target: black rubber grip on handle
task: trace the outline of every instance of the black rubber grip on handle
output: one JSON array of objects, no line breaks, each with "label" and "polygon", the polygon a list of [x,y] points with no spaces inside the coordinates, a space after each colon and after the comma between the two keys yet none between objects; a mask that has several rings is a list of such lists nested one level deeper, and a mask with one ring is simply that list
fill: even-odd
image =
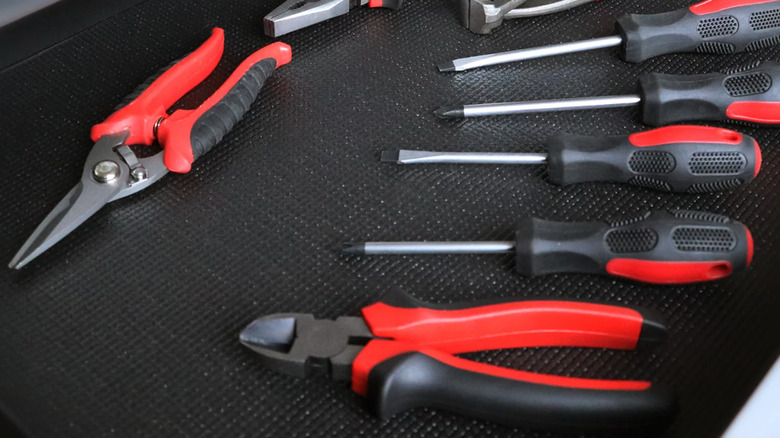
[{"label": "black rubber grip on handle", "polygon": [[369,374],[367,396],[372,408],[380,418],[387,418],[406,410],[419,407],[432,407],[512,426],[538,427],[568,430],[595,429],[644,429],[663,428],[673,416],[675,405],[674,394],[664,386],[651,385],[648,389],[636,391],[578,389],[540,384],[493,376],[461,369],[444,363],[422,353],[415,352],[395,356],[375,366]]},{"label": "black rubber grip on handle", "polygon": [[400,8],[403,4],[403,0],[382,0],[382,6],[383,8],[387,8],[395,10]]},{"label": "black rubber grip on handle", "polygon": [[575,135],[563,133],[554,136],[550,141],[548,151],[548,175],[551,182],[560,185],[599,181],[604,182],[626,183],[667,192],[698,193],[733,189],[753,180],[759,163],[756,142],[752,137],[742,135],[742,141],[738,144],[695,142],[682,142],[639,147],[632,144],[629,136],[598,137]]},{"label": "black rubber grip on handle", "polygon": [[194,161],[206,153],[222,139],[244,115],[248,111],[265,82],[272,74],[276,67],[276,60],[272,58],[266,58],[253,65],[218,102],[200,116],[193,125],[190,137]]},{"label": "black rubber grip on handle", "polygon": [[659,126],[678,122],[700,120],[718,121],[731,119],[768,124],[780,124],[780,64],[773,62],[765,62],[753,68],[727,73],[715,73],[684,76],[652,73],[643,76],[640,80],[642,119],[644,123],[653,126]]},{"label": "black rubber grip on handle", "polygon": [[[752,237],[745,226],[724,216],[704,212],[673,210],[652,212],[638,217],[612,223],[593,222],[589,223],[564,223],[531,218],[521,221],[516,237],[516,266],[519,273],[530,276],[558,273],[582,273],[615,275],[652,283],[686,283],[711,280],[724,277],[748,266],[752,257]],[[623,261],[636,270],[627,273]],[[620,262],[616,269],[611,269],[613,262]]]},{"label": "black rubber grip on handle", "polygon": [[768,2],[731,8],[722,11],[701,15],[694,14],[689,8],[685,8],[665,13],[646,15],[632,14],[620,18],[617,23],[617,31],[623,38],[622,56],[628,62],[640,62],[653,57],[670,53],[693,52],[724,55],[740,52],[757,50],[780,43],[780,2]]}]

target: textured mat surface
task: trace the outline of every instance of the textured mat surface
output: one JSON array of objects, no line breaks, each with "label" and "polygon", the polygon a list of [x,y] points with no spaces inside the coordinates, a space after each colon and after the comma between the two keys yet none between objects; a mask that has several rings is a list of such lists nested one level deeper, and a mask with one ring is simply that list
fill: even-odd
[{"label": "textured mat surface", "polygon": [[[555,433],[509,428],[433,410],[413,410],[385,422],[374,419],[350,388],[323,380],[301,381],[266,370],[237,341],[238,332],[255,317],[276,312],[311,312],[322,318],[353,314],[396,286],[426,301],[444,303],[483,299],[547,296],[653,307],[668,315],[672,331],[667,342],[651,351],[625,352],[578,349],[537,349],[490,352],[472,356],[494,364],[554,374],[619,379],[649,379],[671,385],[679,393],[680,411],[667,436],[716,436],[726,427],[780,351],[778,282],[780,181],[780,130],[738,127],[764,145],[764,170],[752,185],[723,194],[673,195],[605,183],[559,188],[546,182],[542,168],[487,166],[402,167],[379,163],[380,150],[402,147],[486,151],[521,150],[540,151],[550,134],[562,130],[585,134],[621,134],[643,129],[633,109],[487,118],[453,123],[436,119],[432,111],[440,105],[634,92],[637,77],[644,72],[697,73],[725,69],[753,60],[778,59],[778,49],[731,57],[673,55],[630,66],[606,50],[454,74],[438,74],[434,64],[451,58],[609,34],[615,17],[630,11],[650,13],[685,6],[689,1],[607,0],[549,17],[508,22],[488,36],[473,35],[459,24],[455,1],[413,0],[397,11],[357,8],[348,15],[280,38],[294,47],[293,63],[276,71],[243,121],[187,175],[169,175],[146,191],[109,205],[20,273],[0,268],[0,408],[31,436],[495,436],[554,437]],[[226,54],[214,77],[183,102],[196,103],[221,83],[245,56],[273,40],[262,35],[262,17],[277,5],[270,1],[161,0],[142,3],[0,74],[0,142],[4,149],[0,218],[0,260],[8,262],[34,228],[78,179],[90,146],[89,127],[105,118],[121,98],[160,67],[197,47],[216,25],[226,29]],[[750,226],[757,244],[753,268],[717,283],[677,287],[660,287],[586,275],[559,275],[532,279],[515,276],[509,256],[344,257],[336,249],[340,242],[368,239],[511,239],[516,221],[530,215],[559,220],[601,220],[663,208],[701,209],[726,214]]]}]

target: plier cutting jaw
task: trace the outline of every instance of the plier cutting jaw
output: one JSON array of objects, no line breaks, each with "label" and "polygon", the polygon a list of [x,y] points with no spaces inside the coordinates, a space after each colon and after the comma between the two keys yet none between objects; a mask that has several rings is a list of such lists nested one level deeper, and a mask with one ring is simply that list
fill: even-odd
[{"label": "plier cutting jaw", "polygon": [[603,380],[555,376],[509,369],[455,357],[459,353],[509,348],[567,346],[634,350],[637,344],[658,342],[665,337],[666,329],[662,317],[651,312],[605,305],[563,301],[519,301],[475,307],[428,305],[397,291],[362,310],[362,317],[341,317],[335,320],[319,320],[308,314],[276,314],[257,319],[244,329],[240,336],[241,343],[256,352],[264,365],[279,372],[298,377],[324,375],[336,380],[351,380],[353,390],[367,398],[376,414],[383,419],[414,407],[435,407],[510,425],[563,429],[570,428],[621,429],[663,427],[674,410],[674,396],[668,389],[650,382]]},{"label": "plier cutting jaw", "polygon": [[277,37],[347,13],[353,8],[367,4],[370,8],[381,7],[393,9],[400,8],[403,0],[287,0],[264,17],[264,31],[267,36]]},{"label": "plier cutting jaw", "polygon": [[[130,195],[144,189],[158,180],[169,171],[184,173],[189,171],[194,160],[207,152],[223,138],[249,109],[264,83],[277,67],[287,64],[291,59],[291,50],[288,45],[278,42],[260,49],[243,61],[220,88],[195,110],[177,110],[168,116],[167,109],[208,76],[217,65],[223,53],[224,31],[215,27],[210,38],[195,51],[158,75],[151,78],[130,94],[111,116],[91,129],[91,138],[95,143],[86,160],[80,181],[56,206],[30,236],[9,264],[9,268],[21,268],[67,235],[107,203]],[[164,150],[143,159],[134,153],[130,145],[152,145],[156,140]]]},{"label": "plier cutting jaw", "polygon": [[474,33],[481,34],[487,34],[501,25],[504,19],[528,18],[556,13],[598,0],[459,0],[460,12],[462,24]]}]

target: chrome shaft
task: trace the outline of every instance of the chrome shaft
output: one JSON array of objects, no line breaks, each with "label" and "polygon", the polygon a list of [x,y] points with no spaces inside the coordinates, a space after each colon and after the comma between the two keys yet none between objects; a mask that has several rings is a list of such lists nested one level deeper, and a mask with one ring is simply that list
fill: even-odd
[{"label": "chrome shaft", "polygon": [[485,153],[463,152],[440,152],[426,151],[398,150],[397,163],[410,164],[437,163],[482,164],[541,164],[546,162],[547,154],[541,153]]},{"label": "chrome shaft", "polygon": [[599,49],[622,45],[623,39],[621,36],[608,36],[589,40],[530,48],[478,56],[456,59],[452,61],[452,65],[443,70],[446,71],[462,71],[487,66],[533,59],[558,55]]},{"label": "chrome shaft", "polygon": [[463,107],[463,117],[471,117],[529,113],[561,111],[573,110],[607,108],[633,106],[638,104],[642,101],[639,95],[625,95],[623,96],[597,97],[567,99],[561,100],[552,100],[521,102],[496,103],[465,105]]},{"label": "chrome shaft", "polygon": [[367,255],[392,254],[462,254],[485,253],[509,253],[514,251],[515,243],[511,241],[487,241],[483,242],[367,242],[363,244],[363,253]]}]

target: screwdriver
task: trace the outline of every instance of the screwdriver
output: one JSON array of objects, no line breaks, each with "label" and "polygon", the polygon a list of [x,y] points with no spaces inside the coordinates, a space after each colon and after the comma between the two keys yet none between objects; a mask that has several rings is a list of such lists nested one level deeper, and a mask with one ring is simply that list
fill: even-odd
[{"label": "screwdriver", "polygon": [[683,121],[702,120],[718,121],[723,120],[737,120],[765,124],[780,124],[780,64],[771,61],[738,68],[724,73],[714,73],[694,75],[674,75],[651,73],[640,77],[639,95],[631,95],[522,102],[496,103],[443,107],[436,110],[435,114],[442,118],[470,117],[618,107],[640,105],[643,123],[654,127]]},{"label": "screwdriver", "polygon": [[649,212],[641,216],[610,223],[568,223],[529,218],[521,221],[514,241],[470,242],[369,242],[344,244],[342,250],[348,254],[423,254],[516,253],[516,270],[522,275],[535,276],[556,273],[584,273],[608,275],[659,284],[682,284],[720,279],[749,266],[753,256],[753,241],[750,231],[743,224],[714,213],[680,210]]},{"label": "screwdriver", "polygon": [[746,51],[753,51],[776,45],[780,40],[780,1],[756,0],[707,0],[689,7],[669,12],[649,15],[631,14],[620,18],[616,24],[616,35],[583,41],[463,58],[438,64],[438,69],[443,72],[460,71],[498,64],[617,46],[621,46],[621,57],[628,62],[640,62],[653,57],[665,54],[691,52],[724,55]]},{"label": "screwdriver", "polygon": [[382,161],[403,164],[440,163],[496,164],[547,164],[549,180],[554,184],[563,185],[596,181],[625,183],[668,192],[699,193],[732,189],[752,181],[758,174],[761,164],[761,152],[757,141],[750,137],[728,129],[682,125],[666,127],[625,136],[594,137],[562,133],[551,137],[547,153],[501,153],[437,152],[404,150],[383,152]]}]

